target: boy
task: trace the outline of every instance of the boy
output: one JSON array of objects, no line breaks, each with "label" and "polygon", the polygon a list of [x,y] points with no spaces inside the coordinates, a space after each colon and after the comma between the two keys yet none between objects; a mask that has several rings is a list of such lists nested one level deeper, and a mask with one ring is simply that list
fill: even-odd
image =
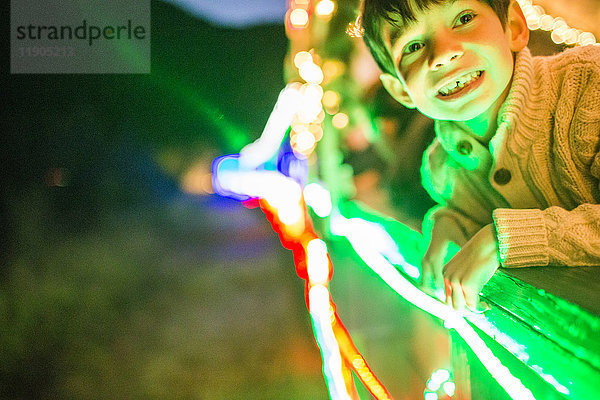
[{"label": "boy", "polygon": [[[424,281],[440,288],[443,277],[447,303],[458,309],[476,307],[480,290],[499,267],[600,265],[600,46],[587,46],[568,50],[550,57],[532,57],[527,47],[529,32],[519,4],[513,0],[365,0],[361,17],[365,41],[382,71],[381,81],[390,94],[399,102],[436,120],[436,138],[424,154],[422,169],[423,184],[439,205],[430,211],[424,229],[432,238],[422,263]],[[462,249],[444,266],[443,262],[452,241]]]}]

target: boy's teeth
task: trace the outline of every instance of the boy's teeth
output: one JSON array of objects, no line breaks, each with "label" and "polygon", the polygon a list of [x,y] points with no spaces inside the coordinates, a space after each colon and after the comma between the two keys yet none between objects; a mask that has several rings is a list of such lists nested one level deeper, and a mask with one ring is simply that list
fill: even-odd
[{"label": "boy's teeth", "polygon": [[482,71],[476,71],[471,73],[463,75],[459,77],[454,81],[443,87],[438,92],[443,96],[447,96],[452,94],[463,88],[465,86],[469,84],[476,79],[481,76]]}]

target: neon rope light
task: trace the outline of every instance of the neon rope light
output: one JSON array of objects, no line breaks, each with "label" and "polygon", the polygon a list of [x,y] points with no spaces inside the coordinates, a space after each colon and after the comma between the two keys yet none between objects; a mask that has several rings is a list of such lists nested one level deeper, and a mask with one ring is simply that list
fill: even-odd
[{"label": "neon rope light", "polygon": [[421,309],[443,320],[446,327],[455,329],[462,338],[472,350],[485,367],[511,398],[516,399],[534,399],[533,394],[516,378],[509,371],[491,351],[468,323],[462,314],[443,304],[421,291],[400,274],[388,260],[371,247],[364,243],[368,243],[363,230],[357,229],[350,224],[348,219],[338,215],[331,219],[332,233],[346,237],[357,253],[370,268],[376,273],[395,291],[406,300]]},{"label": "neon rope light", "polygon": [[[280,96],[262,136],[256,141],[248,145],[238,154],[218,158],[213,163],[213,186],[216,193],[241,200],[256,199],[285,247],[293,251],[297,274],[306,281],[306,300],[313,324],[314,335],[322,355],[324,376],[332,399],[356,399],[357,397],[348,369],[352,369],[376,399],[391,399],[389,393],[375,376],[354,344],[336,312],[328,288],[333,271],[325,242],[318,238],[307,214],[302,189],[298,182],[278,171],[264,169],[264,164],[276,156],[290,121],[294,114],[294,106],[299,107],[295,95],[297,85],[287,85]],[[326,190],[319,186],[310,186],[308,193],[314,192],[315,201],[324,204],[324,213],[330,212],[331,204],[324,197]]]}]

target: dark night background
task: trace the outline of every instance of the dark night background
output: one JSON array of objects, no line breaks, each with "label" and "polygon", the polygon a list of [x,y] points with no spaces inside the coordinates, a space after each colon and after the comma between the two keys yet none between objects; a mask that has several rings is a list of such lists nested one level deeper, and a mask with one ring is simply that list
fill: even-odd
[{"label": "dark night background", "polygon": [[152,1],[152,73],[148,75],[10,75],[7,56],[4,63],[4,121],[1,162],[0,376],[0,399],[47,399],[282,398],[327,398],[318,352],[303,299],[303,282],[295,276],[291,253],[283,249],[261,213],[214,195],[194,196],[181,192],[179,178],[191,164],[233,151],[259,136],[284,82],[283,61],[288,46],[283,24],[227,29],[200,20],[167,3]]}]

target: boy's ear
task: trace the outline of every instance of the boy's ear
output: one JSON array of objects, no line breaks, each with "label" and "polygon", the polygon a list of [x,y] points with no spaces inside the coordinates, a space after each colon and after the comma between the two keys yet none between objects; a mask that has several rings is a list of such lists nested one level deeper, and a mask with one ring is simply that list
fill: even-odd
[{"label": "boy's ear", "polygon": [[508,19],[506,28],[506,32],[509,40],[510,48],[513,52],[517,52],[523,49],[528,44],[529,36],[529,29],[526,22],[526,19],[522,11],[520,6],[516,0],[511,0],[508,11]]},{"label": "boy's ear", "polygon": [[404,86],[400,80],[390,74],[386,73],[382,73],[380,76],[380,80],[387,91],[391,96],[403,105],[408,108],[415,108],[415,106]]}]

